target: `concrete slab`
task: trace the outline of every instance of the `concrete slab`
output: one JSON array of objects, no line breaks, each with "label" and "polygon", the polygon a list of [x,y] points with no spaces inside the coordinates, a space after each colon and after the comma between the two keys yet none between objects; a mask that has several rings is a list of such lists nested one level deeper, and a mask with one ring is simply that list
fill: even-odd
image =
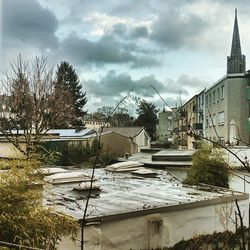
[{"label": "concrete slab", "polygon": [[[196,207],[200,204],[203,205],[208,202],[219,202],[226,197],[233,199],[238,196],[242,196],[243,194],[229,190],[214,187],[209,189],[196,188],[192,186],[183,185],[170,174],[166,171],[160,170],[155,170],[158,174],[159,178],[137,178],[128,173],[113,173],[107,172],[103,169],[96,169],[96,185],[100,186],[102,191],[98,193],[93,193],[90,200],[87,215],[87,220],[90,221],[118,218],[124,218],[147,213],[154,213],[171,209],[175,210],[184,206]],[[44,204],[48,206],[54,206],[59,210],[67,213],[77,219],[82,219],[83,213],[86,203],[87,193],[78,192],[73,190],[75,184],[69,184],[53,185],[47,184],[46,189],[49,191],[44,194]],[[86,169],[90,174],[92,170]]]},{"label": "concrete slab", "polygon": [[152,161],[192,161],[192,155],[193,155],[195,151],[193,150],[162,150],[152,155]]},{"label": "concrete slab", "polygon": [[[164,156],[170,154],[169,151],[172,153],[173,151],[174,156],[176,156],[177,152],[176,150],[163,150],[163,151],[156,153],[150,153],[140,152],[130,156],[128,160],[131,160],[140,162],[144,164],[144,166],[154,168],[160,168],[179,167],[188,167],[192,165],[192,161],[190,160],[182,160],[178,159],[177,161],[173,158],[175,157],[169,159],[170,158],[165,159],[164,157],[160,158],[158,161],[152,160],[152,156],[156,155],[156,154],[161,156],[162,155]],[[191,155],[191,152],[187,152],[190,153]]]}]

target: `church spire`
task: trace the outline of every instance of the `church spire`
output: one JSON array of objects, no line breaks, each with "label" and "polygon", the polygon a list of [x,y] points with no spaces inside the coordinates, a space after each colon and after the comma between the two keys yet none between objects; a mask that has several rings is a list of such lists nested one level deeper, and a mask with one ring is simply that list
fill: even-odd
[{"label": "church spire", "polygon": [[227,59],[227,72],[228,74],[237,73],[245,73],[245,57],[246,56],[242,55],[241,48],[239,30],[238,26],[237,13],[237,9],[235,9],[235,16],[233,34],[231,50],[231,54]]},{"label": "church spire", "polygon": [[232,43],[231,52],[231,57],[234,56],[241,56],[241,48],[239,32],[237,16],[237,9],[235,9],[235,17],[233,33]]}]

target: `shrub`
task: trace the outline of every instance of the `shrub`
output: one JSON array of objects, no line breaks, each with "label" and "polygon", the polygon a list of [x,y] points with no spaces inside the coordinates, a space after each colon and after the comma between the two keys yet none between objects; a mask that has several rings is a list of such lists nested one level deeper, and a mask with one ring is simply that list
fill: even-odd
[{"label": "shrub", "polygon": [[192,185],[196,185],[202,183],[222,187],[229,188],[229,168],[227,163],[224,159],[224,153],[221,149],[208,147],[210,146],[203,145],[193,156],[193,164],[188,172],[187,178],[184,182]]},{"label": "shrub", "polygon": [[55,249],[62,236],[67,235],[75,236],[78,229],[78,223],[73,218],[62,213],[59,213],[51,208],[45,208],[42,204],[42,197],[43,193],[42,184],[38,185],[41,181],[41,175],[35,173],[34,169],[37,165],[29,165],[29,161],[24,161],[21,169],[12,165],[10,169],[5,172],[0,174],[0,236],[1,240],[7,242],[31,247],[35,247],[45,249]]},{"label": "shrub", "polygon": [[[73,165],[83,165],[84,163],[84,167],[87,167],[92,166],[97,154],[100,153],[99,158],[97,164],[101,166],[105,166],[116,161],[117,160],[117,156],[109,153],[104,153],[100,148],[99,149],[99,144],[97,140],[94,140],[91,145],[87,142],[86,146],[82,141],[72,143],[70,142],[49,142],[43,143],[43,147],[50,151],[57,152],[58,156],[59,156],[55,162],[54,163],[58,165],[68,166]],[[99,153],[97,150],[101,150]]]},{"label": "shrub", "polygon": [[0,170],[7,170],[13,168],[27,168],[27,167],[31,168],[38,165],[38,162],[36,160],[32,159],[29,160],[25,159],[1,159],[0,162]]}]

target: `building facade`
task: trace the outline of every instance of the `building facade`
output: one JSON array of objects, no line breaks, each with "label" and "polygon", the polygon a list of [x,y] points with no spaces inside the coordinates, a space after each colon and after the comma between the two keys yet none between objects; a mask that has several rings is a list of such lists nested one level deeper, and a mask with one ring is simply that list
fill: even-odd
[{"label": "building facade", "polygon": [[[200,136],[205,137],[209,140],[224,145],[249,145],[250,143],[249,131],[250,127],[250,108],[249,104],[250,96],[250,71],[246,71],[246,59],[241,50],[240,38],[238,25],[237,10],[235,10],[235,15],[231,50],[231,54],[227,58],[227,74],[211,86],[194,96],[181,107],[178,112],[180,114],[179,131],[179,135],[186,140],[186,148],[190,149],[196,147],[196,139],[190,136],[190,130]],[[182,131],[180,135],[180,130]]]},{"label": "building facade", "polygon": [[235,10],[235,17],[231,50],[231,54],[227,58],[227,75],[208,88],[205,93],[205,122],[204,133],[206,137],[221,144],[232,145],[244,145],[249,144],[249,132],[248,128],[249,108],[249,103],[247,95],[247,91],[249,86],[250,74],[246,70],[246,61],[244,56],[241,51],[240,37],[239,32],[237,16],[237,10]]},{"label": "building facade", "polygon": [[175,142],[178,146],[179,149],[190,149],[197,148],[197,141],[193,134],[196,134],[200,136],[204,136],[203,127],[204,129],[204,117],[205,105],[204,103],[205,89],[198,94],[194,96],[183,105],[177,111],[177,117],[178,122],[175,126],[174,131],[177,136],[175,136]]},{"label": "building facade", "polygon": [[163,111],[158,114],[159,123],[157,126],[157,139],[169,141],[172,141],[173,120],[173,111],[168,111],[164,109]]}]

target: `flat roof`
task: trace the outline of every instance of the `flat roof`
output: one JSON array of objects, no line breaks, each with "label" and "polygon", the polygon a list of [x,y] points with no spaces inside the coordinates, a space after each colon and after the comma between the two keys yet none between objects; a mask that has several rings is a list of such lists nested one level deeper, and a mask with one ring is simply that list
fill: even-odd
[{"label": "flat roof", "polygon": [[[226,200],[234,200],[236,194],[238,199],[248,199],[248,194],[233,191],[228,189],[203,187],[203,188],[184,185],[171,174],[164,170],[152,170],[158,173],[158,178],[148,178],[136,177],[129,173],[114,173],[108,172],[103,169],[96,169],[95,176],[96,179],[95,184],[100,186],[101,190],[100,192],[93,191],[89,202],[89,206],[87,212],[87,221],[97,221],[114,220],[147,214],[200,206],[213,203],[221,203]],[[57,210],[62,211],[78,220],[82,219],[86,202],[87,192],[72,190],[76,183],[54,185],[46,183],[44,187],[47,187],[44,197],[44,204],[48,206],[54,206]],[[84,172],[90,174],[92,169],[83,169]]]}]

